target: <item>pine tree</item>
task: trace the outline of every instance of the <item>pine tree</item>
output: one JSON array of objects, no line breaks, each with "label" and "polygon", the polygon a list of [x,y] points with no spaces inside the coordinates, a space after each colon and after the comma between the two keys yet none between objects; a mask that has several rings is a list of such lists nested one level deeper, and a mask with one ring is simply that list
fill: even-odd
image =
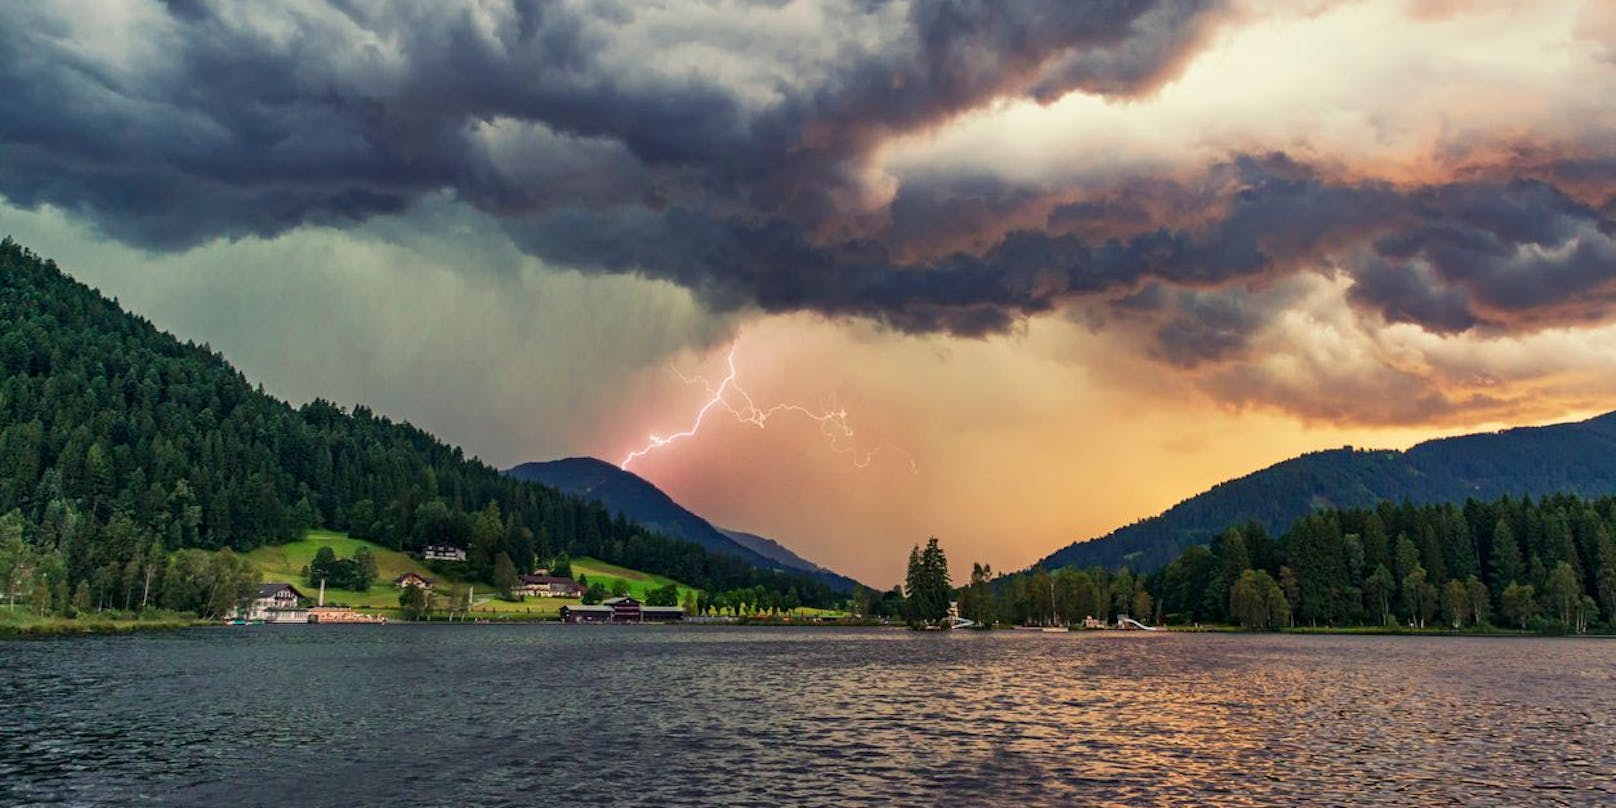
[{"label": "pine tree", "polygon": [[1495,525],[1492,540],[1492,579],[1494,590],[1501,593],[1511,584],[1523,582],[1525,572],[1520,547],[1507,520],[1500,518]]},{"label": "pine tree", "polygon": [[937,539],[929,538],[924,550],[917,546],[912,548],[908,564],[905,605],[908,623],[914,627],[938,623],[947,616],[951,591],[946,559]]},{"label": "pine tree", "polygon": [[1598,541],[1598,567],[1596,577],[1596,589],[1599,603],[1604,609],[1607,622],[1616,626],[1616,540],[1610,530],[1602,525]]}]

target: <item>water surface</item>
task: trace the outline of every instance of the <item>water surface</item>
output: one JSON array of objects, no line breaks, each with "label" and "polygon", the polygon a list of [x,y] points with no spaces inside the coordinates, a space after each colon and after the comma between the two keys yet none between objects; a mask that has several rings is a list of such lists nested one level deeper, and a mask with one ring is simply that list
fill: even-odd
[{"label": "water surface", "polygon": [[218,628],[149,635],[0,643],[0,804],[215,805],[527,805],[578,802],[595,805],[981,805],[1616,804],[1616,643],[1601,640],[1199,635],[1019,632],[927,634],[880,630],[398,625]]}]

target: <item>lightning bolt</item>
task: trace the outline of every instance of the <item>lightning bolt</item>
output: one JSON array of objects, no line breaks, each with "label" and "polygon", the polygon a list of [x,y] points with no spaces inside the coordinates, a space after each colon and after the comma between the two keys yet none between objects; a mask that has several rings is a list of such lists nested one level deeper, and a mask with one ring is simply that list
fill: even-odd
[{"label": "lightning bolt", "polygon": [[783,412],[799,415],[816,423],[827,438],[834,452],[852,455],[854,466],[861,468],[868,467],[878,453],[887,452],[900,454],[907,460],[912,472],[919,472],[912,454],[886,444],[860,454],[854,441],[855,433],[849,422],[847,410],[832,403],[830,408],[816,411],[795,403],[781,403],[763,409],[739,383],[736,362],[738,343],[732,343],[726,357],[727,374],[715,385],[701,377],[689,378],[675,368],[669,370],[687,385],[702,384],[709,397],[697,412],[689,427],[679,432],[667,435],[651,435],[643,446],[628,453],[619,465],[625,471],[636,460],[678,442],[695,437],[714,410],[726,412],[741,422],[761,429],[766,427],[771,418]]}]

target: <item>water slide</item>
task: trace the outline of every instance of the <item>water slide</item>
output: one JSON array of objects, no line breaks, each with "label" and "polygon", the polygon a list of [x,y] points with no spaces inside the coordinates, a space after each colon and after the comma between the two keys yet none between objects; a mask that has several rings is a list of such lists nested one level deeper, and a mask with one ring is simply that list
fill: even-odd
[{"label": "water slide", "polygon": [[1156,631],[1160,628],[1145,625],[1129,617],[1119,618],[1118,623],[1120,628],[1128,628],[1147,631]]}]

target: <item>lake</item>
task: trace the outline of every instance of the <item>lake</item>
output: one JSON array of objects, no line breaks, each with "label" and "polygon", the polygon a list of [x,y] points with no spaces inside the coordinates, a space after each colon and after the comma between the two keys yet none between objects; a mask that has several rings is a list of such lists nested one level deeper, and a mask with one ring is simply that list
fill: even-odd
[{"label": "lake", "polygon": [[895,630],[393,625],[219,628],[129,636],[0,642],[0,804],[219,805],[774,805],[1264,805],[1341,804],[1589,805],[1616,804],[1616,642],[1598,640],[1019,632],[919,634]]}]

